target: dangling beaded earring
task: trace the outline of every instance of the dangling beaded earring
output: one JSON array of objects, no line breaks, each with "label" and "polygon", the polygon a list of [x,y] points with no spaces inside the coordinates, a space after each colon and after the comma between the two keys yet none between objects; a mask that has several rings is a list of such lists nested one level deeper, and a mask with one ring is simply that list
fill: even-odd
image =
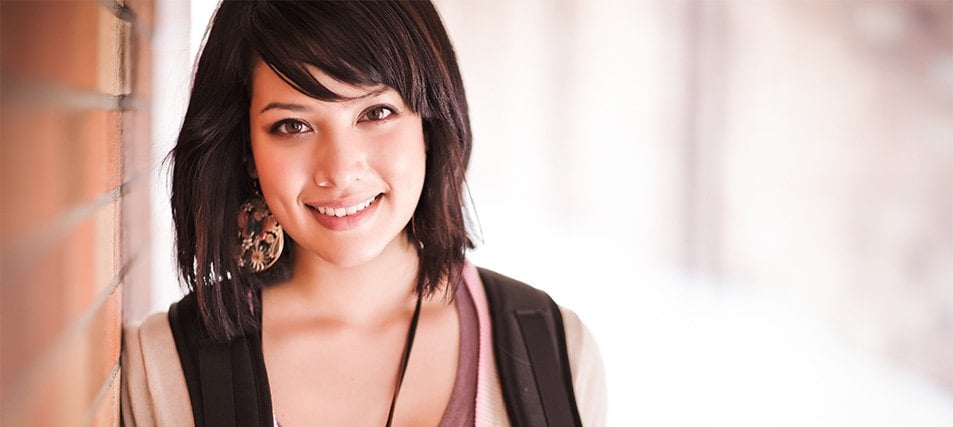
[{"label": "dangling beaded earring", "polygon": [[255,193],[240,206],[238,218],[238,235],[241,247],[238,257],[238,266],[244,270],[256,273],[266,270],[275,264],[282,253],[284,241],[284,234],[282,228],[270,211],[261,194],[256,180],[255,185]]}]

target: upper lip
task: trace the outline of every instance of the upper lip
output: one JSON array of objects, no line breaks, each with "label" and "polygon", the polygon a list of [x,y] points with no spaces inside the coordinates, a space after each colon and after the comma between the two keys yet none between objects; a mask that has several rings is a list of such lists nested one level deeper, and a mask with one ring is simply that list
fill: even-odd
[{"label": "upper lip", "polygon": [[305,204],[313,208],[317,208],[344,209],[355,206],[368,200],[376,197],[384,193],[378,193],[371,195],[347,196],[333,199],[307,202]]}]

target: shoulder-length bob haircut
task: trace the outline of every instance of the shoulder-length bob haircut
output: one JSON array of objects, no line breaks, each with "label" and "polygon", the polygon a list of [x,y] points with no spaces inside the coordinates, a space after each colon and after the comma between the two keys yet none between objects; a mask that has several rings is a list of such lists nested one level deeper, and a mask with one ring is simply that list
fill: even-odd
[{"label": "shoulder-length bob haircut", "polygon": [[171,204],[176,232],[177,260],[182,279],[197,299],[201,321],[212,339],[226,340],[257,329],[254,312],[261,285],[289,276],[293,254],[289,243],[277,264],[266,272],[254,274],[239,269],[236,257],[239,251],[237,216],[240,204],[254,193],[247,162],[251,162],[249,112],[253,64],[262,59],[294,88],[314,98],[327,101],[345,99],[320,84],[307,70],[308,65],[319,68],[337,80],[358,86],[385,85],[397,90],[414,112],[421,114],[427,151],[425,184],[411,225],[404,230],[419,249],[420,264],[416,291],[429,296],[446,284],[449,293],[461,277],[466,249],[474,247],[466,232],[463,209],[464,178],[471,150],[471,136],[466,98],[453,48],[434,6],[429,1],[313,2],[223,0],[212,20],[196,69],[188,109],[171,159],[173,163]]}]

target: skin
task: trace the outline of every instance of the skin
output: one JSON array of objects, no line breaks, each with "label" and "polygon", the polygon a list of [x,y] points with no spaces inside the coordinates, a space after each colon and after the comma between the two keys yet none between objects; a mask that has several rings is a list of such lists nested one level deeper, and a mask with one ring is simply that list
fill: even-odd
[{"label": "skin", "polygon": [[[327,102],[313,99],[293,89],[261,61],[254,67],[252,97],[249,111],[254,170],[269,208],[294,241],[295,257],[292,279],[263,289],[263,349],[275,414],[284,427],[319,425],[381,426],[386,419],[416,298],[413,293],[418,263],[417,251],[403,233],[418,202],[424,181],[426,151],[420,116],[412,112],[397,92],[387,87],[357,87],[335,81],[317,68],[311,70],[316,78],[334,92],[354,100]],[[424,301],[412,354],[397,405],[394,425],[437,425],[448,403],[456,375],[459,343],[459,320],[455,308],[440,297]],[[325,227],[309,206],[341,202],[349,206],[380,194],[372,211],[355,221],[337,221],[342,227]]]}]

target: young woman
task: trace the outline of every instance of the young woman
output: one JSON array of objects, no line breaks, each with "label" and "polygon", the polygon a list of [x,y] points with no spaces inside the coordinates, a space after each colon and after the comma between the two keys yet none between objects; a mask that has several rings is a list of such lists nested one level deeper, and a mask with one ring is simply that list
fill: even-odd
[{"label": "young woman", "polygon": [[[521,324],[493,318],[532,288],[466,263],[465,251],[472,246],[464,225],[463,186],[471,145],[466,99],[453,50],[435,8],[428,2],[332,2],[224,1],[216,12],[196,70],[189,107],[173,154],[173,203],[179,270],[191,293],[164,314],[155,315],[125,333],[122,403],[125,425],[277,425],[418,426],[603,424],[604,382],[600,358],[590,335],[570,311],[529,310]],[[568,367],[564,376],[544,374],[547,361]],[[556,331],[541,347],[531,342]],[[517,345],[502,343],[511,330]],[[552,352],[538,350],[552,343]]]}]

